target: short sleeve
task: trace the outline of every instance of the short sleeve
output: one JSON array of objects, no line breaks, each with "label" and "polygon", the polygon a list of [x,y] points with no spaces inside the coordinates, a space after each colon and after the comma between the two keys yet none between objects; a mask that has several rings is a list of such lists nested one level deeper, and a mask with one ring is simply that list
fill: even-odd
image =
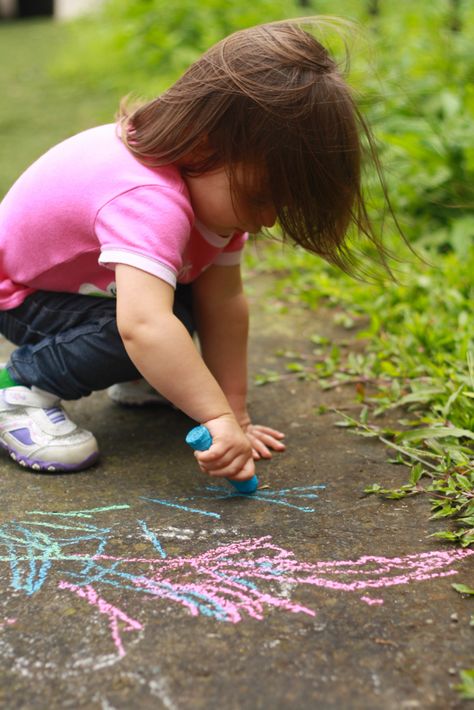
[{"label": "short sleeve", "polygon": [[137,187],[120,194],[106,204],[98,211],[95,221],[95,232],[100,244],[100,252],[99,263],[112,268],[118,263],[130,265],[157,276],[175,287],[178,273],[182,266],[183,261],[182,257],[190,236],[193,215],[189,202],[183,194],[174,189],[158,185]]},{"label": "short sleeve", "polygon": [[237,232],[232,238],[226,246],[214,260],[213,264],[225,266],[231,266],[239,264],[241,261],[243,249],[247,240],[248,240],[249,236],[248,232]]}]

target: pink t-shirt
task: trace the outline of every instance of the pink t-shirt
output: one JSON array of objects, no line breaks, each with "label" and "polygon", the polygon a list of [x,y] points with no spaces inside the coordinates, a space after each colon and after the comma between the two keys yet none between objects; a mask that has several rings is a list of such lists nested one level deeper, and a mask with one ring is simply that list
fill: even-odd
[{"label": "pink t-shirt", "polygon": [[16,182],[0,204],[0,311],[18,306],[33,290],[44,290],[110,296],[115,296],[114,266],[118,263],[131,265],[162,279],[174,287],[178,283],[190,283],[211,264],[231,265],[239,263],[246,235],[240,232],[226,238],[211,232],[195,219],[186,184],[176,167],[149,168],[140,163],[121,142],[115,124],[108,124],[81,133],[55,146],[32,165]]}]

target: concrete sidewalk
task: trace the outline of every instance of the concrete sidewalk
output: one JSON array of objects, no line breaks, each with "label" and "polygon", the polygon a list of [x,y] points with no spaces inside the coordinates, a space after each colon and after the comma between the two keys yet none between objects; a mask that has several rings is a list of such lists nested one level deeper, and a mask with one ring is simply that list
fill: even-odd
[{"label": "concrete sidewalk", "polygon": [[[66,408],[77,421],[95,432],[103,453],[100,463],[86,472],[69,475],[40,475],[18,469],[3,453],[0,458],[2,489],[1,566],[2,614],[0,707],[5,708],[97,708],[101,710],[162,707],[169,710],[287,708],[387,710],[465,707],[451,687],[458,682],[458,669],[472,666],[471,605],[450,588],[453,582],[472,583],[472,550],[461,550],[427,537],[444,525],[428,522],[429,500],[421,497],[391,504],[361,494],[365,486],[376,481],[391,486],[404,482],[403,470],[387,463],[384,446],[334,426],[337,415],[315,416],[314,409],[322,403],[352,406],[353,391],[322,393],[317,385],[288,379],[250,391],[253,418],[287,432],[287,452],[257,466],[263,488],[252,498],[239,497],[227,483],[214,483],[201,475],[183,439],[192,422],[170,408],[120,409],[101,392]],[[309,351],[308,335],[326,332],[335,337],[322,315],[298,312],[278,315],[266,312],[255,297],[251,358],[253,371],[283,367],[274,353],[278,347]]]}]

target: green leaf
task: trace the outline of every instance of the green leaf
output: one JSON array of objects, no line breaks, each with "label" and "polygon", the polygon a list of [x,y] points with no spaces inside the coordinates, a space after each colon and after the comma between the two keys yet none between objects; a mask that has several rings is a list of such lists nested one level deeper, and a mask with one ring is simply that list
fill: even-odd
[{"label": "green leaf", "polygon": [[470,526],[474,528],[474,516],[468,516],[464,517],[465,516],[458,518],[457,522],[460,524],[467,526]]},{"label": "green leaf", "polygon": [[371,486],[367,486],[367,487],[363,489],[363,492],[367,494],[378,494],[382,489],[382,487],[378,484],[372,484]]},{"label": "green leaf", "polygon": [[395,402],[392,406],[400,406],[413,403],[426,403],[432,401],[436,396],[444,393],[445,389],[440,387],[434,388],[429,388],[417,390],[409,394],[402,397]]},{"label": "green leaf", "polygon": [[277,372],[271,371],[267,371],[258,374],[255,376],[254,381],[255,385],[260,386],[279,381],[281,377]]},{"label": "green leaf", "polygon": [[473,595],[474,595],[474,588],[472,588],[466,585],[458,583],[453,583],[451,586],[458,592],[462,594]]},{"label": "green leaf", "polygon": [[459,535],[457,533],[446,531],[442,532],[438,532],[434,533],[429,537],[434,537],[438,539],[442,539],[450,541],[456,541],[459,539]]},{"label": "green leaf", "polygon": [[466,438],[474,440],[474,432],[456,427],[430,427],[422,428],[400,434],[399,439],[406,441],[420,441],[426,439],[436,439],[449,437],[460,438]]},{"label": "green leaf", "polygon": [[423,474],[423,468],[421,464],[417,463],[412,467],[410,475],[410,479],[409,479],[411,484],[416,485],[422,476]]},{"label": "green leaf", "polygon": [[286,369],[291,372],[300,372],[304,370],[304,366],[300,363],[295,362],[291,362],[286,364]]},{"label": "green leaf", "polygon": [[461,683],[454,687],[460,694],[463,699],[470,700],[474,700],[474,669],[470,669],[466,670],[461,670],[459,676],[460,674]]}]

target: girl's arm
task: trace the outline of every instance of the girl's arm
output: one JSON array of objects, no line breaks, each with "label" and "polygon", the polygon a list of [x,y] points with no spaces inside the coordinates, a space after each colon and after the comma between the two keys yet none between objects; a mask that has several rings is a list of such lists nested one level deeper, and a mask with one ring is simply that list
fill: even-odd
[{"label": "girl's arm", "polygon": [[247,348],[249,324],[249,313],[247,301],[243,291],[239,266],[210,266],[193,284],[193,308],[203,359],[218,382],[226,396],[239,423],[242,427],[250,422],[247,410]]},{"label": "girl's arm", "polygon": [[271,458],[271,449],[282,451],[285,447],[280,440],[284,435],[276,430],[264,426],[252,425],[247,408],[247,350],[249,323],[249,312],[247,300],[243,291],[240,267],[236,266],[210,266],[193,284],[193,306],[203,359],[221,387],[240,425],[247,435],[252,445],[254,458]]},{"label": "girl's arm", "polygon": [[117,298],[117,320],[118,328],[128,354],[138,369],[148,382],[180,409],[193,419],[207,426],[213,438],[213,445],[208,451],[196,453],[199,462],[203,456],[205,460],[203,468],[212,475],[230,477],[245,480],[254,474],[251,445],[236,420],[229,403],[221,388],[203,361],[186,329],[172,312],[174,296],[173,288],[163,280],[131,266],[118,264],[116,268]]}]

